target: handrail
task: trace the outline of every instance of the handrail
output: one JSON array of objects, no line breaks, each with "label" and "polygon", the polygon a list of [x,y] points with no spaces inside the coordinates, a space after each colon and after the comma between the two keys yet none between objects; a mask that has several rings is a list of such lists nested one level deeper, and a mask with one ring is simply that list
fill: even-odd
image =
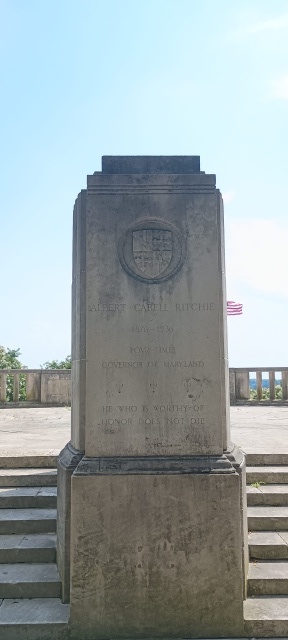
[{"label": "handrail", "polygon": [[229,371],[234,372],[240,371],[243,372],[255,372],[260,371],[265,373],[271,371],[277,372],[288,371],[288,367],[249,367],[233,368],[233,367],[229,369]]}]

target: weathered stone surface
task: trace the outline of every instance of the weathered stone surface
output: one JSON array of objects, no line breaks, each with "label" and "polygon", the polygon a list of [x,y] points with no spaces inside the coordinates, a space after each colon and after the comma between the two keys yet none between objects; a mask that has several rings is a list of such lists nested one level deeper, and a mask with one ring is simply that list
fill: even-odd
[{"label": "weathered stone surface", "polygon": [[69,442],[60,453],[58,460],[58,481],[57,504],[57,563],[62,585],[62,599],[63,603],[69,602],[70,590],[70,540],[71,518],[71,477],[73,472],[82,458],[82,454],[73,447]]},{"label": "weathered stone surface", "polygon": [[288,484],[288,466],[257,466],[253,467],[247,467],[247,482],[252,484],[258,482],[266,484]]},{"label": "weathered stone surface", "polygon": [[288,506],[288,485],[262,485],[262,484],[258,486],[260,487],[250,486],[247,487],[247,502],[248,506]]},{"label": "weathered stone surface", "polygon": [[37,372],[39,373],[31,373],[27,374],[26,379],[26,400],[32,402],[41,402],[41,372]]},{"label": "weathered stone surface", "polygon": [[32,599],[7,599],[0,602],[0,635],[3,640],[28,640],[69,640],[68,624],[69,612],[69,606],[63,604],[56,598],[34,598]]},{"label": "weathered stone surface", "polygon": [[203,174],[138,175],[106,174],[89,175],[86,199],[86,292],[87,310],[86,333],[86,413],[85,452],[87,456],[200,455],[221,455],[229,440],[226,434],[228,419],[226,403],[228,398],[225,382],[227,366],[223,327],[223,270],[220,195],[215,186],[215,177]]},{"label": "weathered stone surface", "polygon": [[24,534],[35,533],[54,533],[56,529],[56,509],[0,509],[0,534],[13,534],[20,533]]},{"label": "weathered stone surface", "polygon": [[[230,444],[224,253],[223,209],[221,196],[215,185],[215,176],[200,172],[199,158],[136,157],[104,157],[103,172],[88,176],[87,189],[79,194],[74,208],[73,285],[72,289],[73,361],[72,443],[81,458],[71,477],[71,633],[73,639],[94,640],[234,636],[243,634],[243,598],[247,560],[245,501],[243,495],[245,468],[243,455]],[[60,502],[59,529],[61,538],[59,562],[68,557],[69,536],[60,532],[64,521],[68,530],[70,464],[68,471],[59,476],[59,498]]]},{"label": "weathered stone surface", "polygon": [[266,562],[255,562],[250,564],[248,576],[248,591],[250,596],[271,595],[287,595],[288,591],[288,563],[279,561],[270,562],[264,561]]},{"label": "weathered stone surface", "polygon": [[0,597],[3,598],[46,598],[60,597],[61,588],[58,571],[56,565],[47,563],[43,564],[26,564],[0,564]]},{"label": "weathered stone surface", "polygon": [[274,530],[272,531],[288,530],[288,506],[275,507],[267,506],[262,507],[259,506],[255,507],[248,507],[247,511],[248,517],[248,526],[249,530],[257,531],[258,530],[267,530],[265,531]]},{"label": "weathered stone surface", "polygon": [[45,404],[46,403],[69,405],[71,404],[71,375],[69,371],[68,373],[56,371],[43,370],[41,373],[41,402]]},{"label": "weathered stone surface", "polygon": [[102,174],[135,174],[133,173],[142,174],[187,174],[200,172],[200,156],[102,156]]},{"label": "weathered stone surface", "polygon": [[0,470],[0,487],[16,487],[25,486],[29,487],[50,486],[57,486],[57,474],[56,469],[26,468],[5,468]]},{"label": "weathered stone surface", "polygon": [[57,487],[12,487],[6,488],[0,488],[0,509],[19,508],[21,509],[26,508],[42,508],[40,507],[52,508],[56,507],[57,495]]},{"label": "weathered stone surface", "polygon": [[251,560],[271,560],[288,559],[288,532],[283,531],[279,532],[273,531],[259,531],[255,532],[250,532],[248,537],[249,543],[249,551]]},{"label": "weathered stone surface", "polygon": [[11,534],[9,535],[0,535],[0,563],[41,563],[52,563],[56,561],[56,536],[53,534],[29,534],[24,536],[22,535]]},{"label": "weathered stone surface", "polygon": [[286,638],[288,635],[288,597],[262,597],[248,598],[244,604],[245,628],[245,634],[251,637],[261,638],[261,636],[266,638],[281,637]]},{"label": "weathered stone surface", "polygon": [[82,639],[192,637],[242,635],[243,614],[242,601],[242,541],[240,517],[240,481],[237,473],[226,475],[128,475],[72,477],[72,525],[71,626],[73,638]]},{"label": "weathered stone surface", "polygon": [[86,397],[86,191],[82,190],[75,203],[73,215],[73,253],[72,276],[72,359],[73,363],[72,372],[72,388],[73,402],[71,408],[71,441],[73,446],[80,451],[84,451],[85,445],[85,419]]}]

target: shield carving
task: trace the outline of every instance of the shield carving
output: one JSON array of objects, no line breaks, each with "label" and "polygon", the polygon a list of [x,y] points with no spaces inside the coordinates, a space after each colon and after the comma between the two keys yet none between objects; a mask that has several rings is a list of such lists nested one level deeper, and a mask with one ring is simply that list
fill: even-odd
[{"label": "shield carving", "polygon": [[171,261],[172,255],[172,232],[168,230],[152,228],[154,229],[146,229],[136,230],[132,232],[133,240],[132,250],[134,259],[137,266],[146,276],[153,278],[158,276],[165,271]]}]

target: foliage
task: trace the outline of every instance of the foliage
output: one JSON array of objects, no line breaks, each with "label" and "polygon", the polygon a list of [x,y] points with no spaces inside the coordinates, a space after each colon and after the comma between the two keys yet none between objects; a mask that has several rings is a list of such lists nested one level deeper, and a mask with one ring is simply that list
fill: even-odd
[{"label": "foliage", "polygon": [[45,362],[43,365],[40,365],[41,369],[71,369],[71,355],[69,355],[62,361],[54,360]]},{"label": "foliage", "polygon": [[[276,386],[275,384],[275,399],[278,400],[282,399],[282,386],[281,384],[277,384]],[[270,392],[269,388],[264,387],[263,389],[262,387],[262,400],[269,400],[270,398]],[[257,394],[257,390],[253,389],[250,389],[250,399],[253,400],[257,400],[258,398]]]},{"label": "foliage", "polygon": [[6,349],[2,346],[0,346],[0,369],[8,369],[10,368],[15,369],[19,369],[24,368],[22,364],[19,359],[20,354],[20,349]]},{"label": "foliage", "polygon": [[[6,349],[0,345],[0,369],[23,369],[28,368],[23,365],[19,359],[20,354],[20,349]],[[14,376],[9,374],[8,373],[6,381],[6,397],[7,401],[13,401],[13,396]],[[19,400],[26,400],[26,375],[19,375]]]},{"label": "foliage", "polygon": [[265,482],[261,481],[257,481],[253,483],[250,486],[254,488],[258,488],[256,489],[260,488],[261,485],[265,485]]}]

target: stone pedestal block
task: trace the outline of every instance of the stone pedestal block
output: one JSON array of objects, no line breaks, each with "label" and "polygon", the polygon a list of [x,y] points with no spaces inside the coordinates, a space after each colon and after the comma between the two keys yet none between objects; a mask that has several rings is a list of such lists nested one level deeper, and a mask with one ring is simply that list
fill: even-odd
[{"label": "stone pedestal block", "polygon": [[171,638],[230,637],[243,635],[243,584],[240,476],[228,462],[221,471],[212,467],[216,461],[210,459],[211,472],[202,473],[197,461],[187,459],[182,469],[178,459],[178,471],[167,473],[168,464],[173,467],[172,461],[158,460],[153,473],[143,461],[142,471],[137,471],[137,462],[127,461],[126,471],[116,470],[111,472],[112,463],[102,467],[100,462],[83,459],[72,478],[71,626],[73,640],[98,640],[146,638]]}]

